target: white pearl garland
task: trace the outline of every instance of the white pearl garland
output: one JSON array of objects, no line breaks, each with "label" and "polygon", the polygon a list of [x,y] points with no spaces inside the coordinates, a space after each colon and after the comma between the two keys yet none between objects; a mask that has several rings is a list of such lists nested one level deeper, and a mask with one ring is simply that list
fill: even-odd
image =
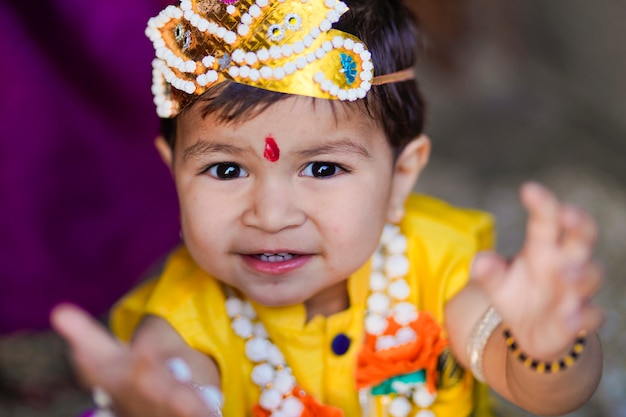
[{"label": "white pearl garland", "polygon": [[[408,262],[405,254],[407,249],[407,240],[396,225],[386,225],[381,236],[381,242],[372,258],[372,270],[370,276],[370,294],[366,300],[367,310],[365,320],[366,332],[377,337],[376,344],[376,351],[388,349],[415,341],[418,336],[409,324],[418,318],[418,313],[414,305],[407,301],[411,290],[405,279],[408,269]],[[270,413],[271,417],[300,417],[304,406],[298,398],[292,395],[292,391],[296,386],[296,381],[279,348],[269,340],[268,335],[262,323],[258,322],[255,311],[249,302],[231,296],[226,299],[225,306],[234,332],[245,340],[245,355],[254,365],[250,378],[261,390],[259,404]],[[435,402],[436,394],[430,393],[423,383],[407,383],[395,381],[391,384],[397,395],[389,405],[388,411],[391,417],[407,417],[415,405],[419,408],[414,417],[435,417],[432,411],[427,409]],[[382,335],[388,326],[388,318],[392,318],[402,327],[393,335]]]}]

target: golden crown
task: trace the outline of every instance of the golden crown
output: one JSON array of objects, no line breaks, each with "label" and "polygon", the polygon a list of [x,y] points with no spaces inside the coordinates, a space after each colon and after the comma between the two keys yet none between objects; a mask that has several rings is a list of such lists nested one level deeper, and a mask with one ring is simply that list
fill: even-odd
[{"label": "golden crown", "polygon": [[156,53],[153,63],[153,93],[158,115],[164,118],[175,117],[191,98],[201,95],[210,87],[225,80],[279,92],[329,99],[354,101],[365,97],[373,82],[373,66],[370,52],[356,36],[330,28],[349,8],[340,0],[181,0],[179,7],[169,5],[157,16],[149,20],[146,34],[153,43]]}]

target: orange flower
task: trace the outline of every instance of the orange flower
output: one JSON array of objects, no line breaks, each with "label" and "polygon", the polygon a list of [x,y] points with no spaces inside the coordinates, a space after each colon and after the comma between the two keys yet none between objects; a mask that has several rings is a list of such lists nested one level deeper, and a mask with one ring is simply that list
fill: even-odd
[{"label": "orange flower", "polygon": [[[324,405],[317,402],[312,396],[308,394],[301,388],[296,386],[292,391],[292,395],[299,399],[304,406],[304,408],[300,417],[344,417],[343,411],[336,407]],[[256,404],[253,409],[253,415],[256,417],[271,417],[271,412],[263,408],[258,404]]]},{"label": "orange flower", "polygon": [[[442,331],[441,327],[429,313],[420,312],[418,318],[408,325],[417,333],[416,341],[380,351],[375,350],[377,336],[368,334],[357,361],[356,380],[358,389],[375,386],[391,377],[415,372],[424,369],[426,373],[426,385],[431,392],[435,392],[435,386],[437,378],[437,363],[439,355],[448,344],[448,340],[441,336]],[[402,327],[390,318],[388,326],[383,335],[393,335]]]}]

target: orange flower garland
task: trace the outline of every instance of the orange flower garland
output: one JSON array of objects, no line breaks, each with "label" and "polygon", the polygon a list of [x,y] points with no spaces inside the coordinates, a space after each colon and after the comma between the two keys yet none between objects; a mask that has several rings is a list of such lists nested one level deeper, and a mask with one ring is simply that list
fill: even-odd
[{"label": "orange flower garland", "polygon": [[[378,337],[368,334],[357,360],[356,382],[358,389],[375,386],[389,378],[414,372],[422,369],[426,370],[426,384],[430,392],[434,393],[436,389],[435,385],[437,380],[437,363],[439,355],[448,344],[448,340],[442,337],[442,330],[440,326],[431,315],[425,312],[420,312],[418,318],[409,324],[418,336],[415,341],[387,349],[376,351],[376,341]],[[391,317],[388,326],[382,336],[395,334],[400,327]]]}]

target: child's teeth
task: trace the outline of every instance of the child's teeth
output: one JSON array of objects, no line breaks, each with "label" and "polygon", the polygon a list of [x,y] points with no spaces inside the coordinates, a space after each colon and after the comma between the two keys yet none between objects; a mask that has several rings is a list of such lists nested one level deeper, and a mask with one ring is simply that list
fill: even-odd
[{"label": "child's teeth", "polygon": [[270,253],[265,253],[261,255],[260,254],[260,259],[264,262],[280,262],[289,260],[293,258],[293,255],[289,253],[280,253],[276,254]]}]

